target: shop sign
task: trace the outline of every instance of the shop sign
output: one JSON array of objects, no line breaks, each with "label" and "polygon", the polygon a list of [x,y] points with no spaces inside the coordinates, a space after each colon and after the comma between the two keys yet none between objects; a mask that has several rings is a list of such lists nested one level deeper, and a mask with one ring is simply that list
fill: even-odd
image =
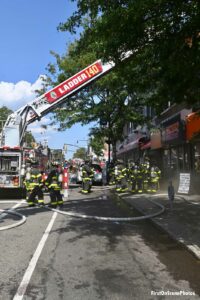
[{"label": "shop sign", "polygon": [[179,123],[178,121],[174,123],[165,128],[165,141],[170,141],[178,138],[179,134]]},{"label": "shop sign", "polygon": [[190,173],[180,173],[179,185],[178,189],[178,193],[184,194],[188,194],[190,189]]},{"label": "shop sign", "polygon": [[153,129],[153,131],[151,133],[151,149],[158,149],[162,147],[161,138],[161,133],[160,129]]},{"label": "shop sign", "polygon": [[180,141],[182,141],[184,138],[184,134],[183,125],[180,119],[180,115],[177,116],[172,118],[168,121],[164,123],[163,122],[162,137],[162,141],[165,143]]}]

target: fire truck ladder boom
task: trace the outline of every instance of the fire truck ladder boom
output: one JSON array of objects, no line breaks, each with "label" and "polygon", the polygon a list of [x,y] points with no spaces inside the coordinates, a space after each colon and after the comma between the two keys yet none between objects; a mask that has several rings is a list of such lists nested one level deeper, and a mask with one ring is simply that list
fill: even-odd
[{"label": "fire truck ladder boom", "polygon": [[[27,126],[36,120],[38,120],[64,102],[69,97],[74,94],[78,92],[83,88],[88,85],[95,80],[104,75],[116,66],[114,62],[103,63],[101,60],[97,60],[97,61],[87,67],[71,77],[50,90],[46,92],[41,96],[9,115],[2,131],[0,140],[1,146],[6,146],[11,147],[22,146],[23,138]],[[133,54],[130,50],[129,52],[125,53],[121,59],[121,62]]]}]

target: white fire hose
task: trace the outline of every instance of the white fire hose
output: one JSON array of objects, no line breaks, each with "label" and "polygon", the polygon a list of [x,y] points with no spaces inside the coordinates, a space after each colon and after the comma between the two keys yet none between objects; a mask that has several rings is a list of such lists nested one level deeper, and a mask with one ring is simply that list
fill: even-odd
[{"label": "white fire hose", "polygon": [[[19,217],[20,218],[22,219],[17,222],[16,222],[13,224],[5,226],[0,226],[0,231],[7,230],[21,225],[26,222],[26,217],[23,215],[17,212],[12,209],[0,209],[0,220],[2,219],[8,214]],[[23,202],[8,200],[2,200],[4,201],[0,201],[0,203],[7,203],[5,204],[12,203],[16,203],[20,204]]]},{"label": "white fire hose", "polygon": [[[92,215],[88,215],[79,213],[63,211],[62,210],[45,206],[45,208],[63,215],[68,215],[66,216],[81,218],[86,219],[90,219],[103,221],[120,222],[124,222],[137,221],[152,218],[161,214],[165,211],[165,207],[159,203],[156,202],[150,199],[147,199],[151,202],[160,208],[157,212],[147,215],[136,217],[105,217]],[[9,225],[0,227],[0,231],[10,229],[21,225],[26,222],[26,217],[23,215],[15,211],[11,210],[7,210],[0,209],[1,214],[0,215],[0,220],[2,214],[9,214],[20,217],[22,219],[21,220],[14,224]],[[1,203],[21,203],[18,201],[1,201]],[[165,196],[168,194],[157,194],[155,195],[150,195],[153,196]],[[102,190],[110,189],[112,187],[108,187],[104,188],[100,189]],[[131,198],[135,198],[138,196],[136,195],[132,195]]]},{"label": "white fire hose", "polygon": [[[89,219],[105,221],[120,222],[124,222],[137,221],[152,218],[161,214],[165,211],[165,207],[159,203],[156,202],[152,200],[148,199],[148,200],[156,205],[160,208],[161,208],[159,211],[148,215],[136,217],[109,217],[95,216],[82,214],[78,213],[70,212],[63,211],[55,208],[47,208],[58,213],[72,217],[82,218],[85,219]],[[160,196],[162,195],[161,193]],[[152,195],[155,196],[157,195]]]}]

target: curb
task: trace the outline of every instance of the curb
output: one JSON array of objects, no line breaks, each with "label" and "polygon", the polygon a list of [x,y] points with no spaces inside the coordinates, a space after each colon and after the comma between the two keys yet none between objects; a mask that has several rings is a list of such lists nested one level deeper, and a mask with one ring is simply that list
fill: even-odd
[{"label": "curb", "polygon": [[[165,228],[153,218],[149,218],[150,221],[160,229],[166,233],[174,240],[181,245],[193,255],[196,259],[200,260],[200,249],[198,246],[194,245],[187,245],[184,239],[177,239],[177,238],[174,234],[174,233],[169,230],[168,230]],[[133,206],[130,202],[126,201],[123,197],[123,193],[122,195],[120,195],[116,193],[117,196],[120,200],[125,202],[132,206],[139,212],[143,215],[146,215],[146,213],[141,209],[133,204]],[[131,195],[129,195],[130,197],[131,199]],[[186,199],[183,200],[187,201]],[[157,195],[159,195],[158,193]],[[147,198],[146,200],[148,200]],[[128,195],[127,196],[128,198]]]}]

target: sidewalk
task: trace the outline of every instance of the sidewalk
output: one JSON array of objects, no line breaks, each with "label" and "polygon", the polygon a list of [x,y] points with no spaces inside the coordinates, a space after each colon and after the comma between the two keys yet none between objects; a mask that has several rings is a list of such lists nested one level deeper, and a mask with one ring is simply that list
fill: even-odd
[{"label": "sidewalk", "polygon": [[148,200],[150,199],[161,204],[165,207],[165,212],[156,217],[152,218],[151,217],[151,221],[162,229],[166,231],[172,238],[181,243],[193,254],[194,254],[196,258],[200,259],[200,195],[176,195],[173,205],[173,209],[171,211],[169,205],[169,201],[167,195],[159,193],[154,195],[143,194],[139,195],[134,195],[129,193],[119,194],[118,196],[122,199],[127,202],[134,207],[140,212],[144,215],[148,215],[160,211],[160,207]]}]

